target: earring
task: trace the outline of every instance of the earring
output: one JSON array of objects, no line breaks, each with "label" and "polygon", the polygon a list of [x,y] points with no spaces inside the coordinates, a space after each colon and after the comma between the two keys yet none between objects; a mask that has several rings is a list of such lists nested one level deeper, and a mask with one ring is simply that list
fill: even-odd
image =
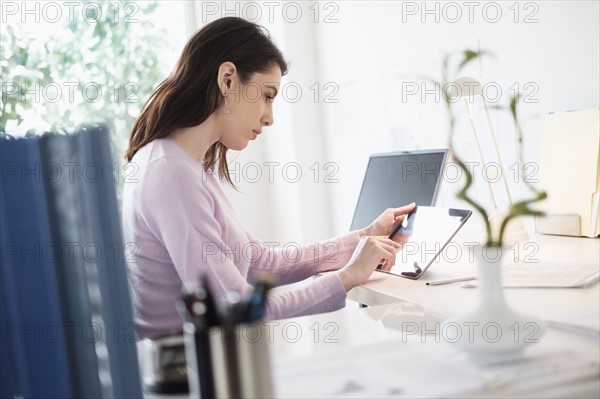
[{"label": "earring", "polygon": [[224,95],[225,103],[224,114],[229,115],[230,113],[230,111],[228,107],[227,98],[227,94]]}]

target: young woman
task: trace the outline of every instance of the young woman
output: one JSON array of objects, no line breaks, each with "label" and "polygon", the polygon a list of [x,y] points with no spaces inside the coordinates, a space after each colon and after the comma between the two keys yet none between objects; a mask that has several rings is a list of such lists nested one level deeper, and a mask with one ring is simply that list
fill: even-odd
[{"label": "young woman", "polygon": [[311,246],[302,247],[300,253],[285,257],[280,250],[267,247],[240,223],[221,186],[222,180],[233,185],[228,172],[226,154],[228,149],[241,150],[261,134],[263,128],[274,123],[272,107],[282,75],[288,71],[283,56],[260,26],[235,17],[226,17],[207,24],[187,42],[174,71],[153,92],[132,130],[126,159],[136,165],[137,182],[126,184],[123,202],[123,219],[125,242],[136,244],[136,261],[129,264],[135,316],[141,338],[181,329],[182,319],[175,307],[184,287],[198,284],[200,275],[206,275],[218,300],[234,289],[244,295],[251,287],[248,281],[255,272],[263,272],[275,275],[279,284],[287,284],[303,280],[319,272],[334,271],[297,290],[270,296],[267,305],[267,317],[271,319],[289,317],[336,310],[344,306],[346,291],[366,281],[378,264],[385,260],[385,268],[391,268],[394,262],[397,245],[386,237],[413,207],[409,206],[387,210],[368,227],[318,244],[319,250]]}]

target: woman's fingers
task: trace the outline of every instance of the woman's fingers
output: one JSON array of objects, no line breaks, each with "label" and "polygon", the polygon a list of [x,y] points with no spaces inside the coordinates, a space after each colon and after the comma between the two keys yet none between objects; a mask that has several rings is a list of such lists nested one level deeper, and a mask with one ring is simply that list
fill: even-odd
[{"label": "woman's fingers", "polygon": [[387,238],[383,237],[377,237],[380,246],[382,259],[379,264],[383,263],[382,270],[386,271],[390,271],[395,264],[396,254],[396,249],[400,247],[399,244]]},{"label": "woman's fingers", "polygon": [[416,202],[415,204],[414,202],[410,204],[405,206],[392,209],[394,216],[395,222],[394,220],[392,232],[393,231],[395,231],[398,226],[402,224],[406,216],[416,207]]},{"label": "woman's fingers", "polygon": [[353,269],[359,271],[359,283],[365,282],[375,269],[377,265],[382,264],[381,270],[390,271],[395,264],[396,250],[401,246],[384,236],[370,236],[361,241],[363,245],[360,249],[358,245],[353,257],[349,263]]},{"label": "woman's fingers", "polygon": [[415,202],[411,203],[411,204],[396,208],[394,208],[394,216],[398,217],[399,216],[407,214],[415,208],[416,204]]}]

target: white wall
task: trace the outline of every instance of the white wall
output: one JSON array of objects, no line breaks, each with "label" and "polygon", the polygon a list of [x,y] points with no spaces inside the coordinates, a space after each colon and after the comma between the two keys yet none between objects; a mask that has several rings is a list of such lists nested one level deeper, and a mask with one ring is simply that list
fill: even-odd
[{"label": "white wall", "polygon": [[[262,165],[263,177],[258,183],[240,182],[241,195],[232,192],[231,199],[245,224],[261,239],[280,242],[316,240],[348,231],[369,154],[377,152],[447,147],[447,130],[444,106],[431,94],[425,97],[403,93],[403,83],[414,82],[421,85],[420,74],[439,78],[442,58],[447,53],[479,46],[494,53],[495,58],[487,58],[464,71],[485,84],[491,82],[502,90],[499,104],[505,104],[515,84],[533,100],[521,106],[525,135],[525,156],[527,161],[537,161],[541,136],[542,116],[548,112],[599,107],[599,2],[589,1],[484,2],[439,2],[360,1],[330,2],[274,2],[245,8],[246,2],[196,2],[197,20],[208,20],[206,10],[211,10],[210,18],[222,16],[235,9],[239,16],[255,19],[254,9],[261,9],[262,17],[258,22],[268,27],[291,63],[290,73],[282,80],[290,89],[288,99],[294,96],[293,87],[301,87],[303,95],[298,102],[276,99],[276,124],[235,159],[243,166],[252,161]],[[492,112],[492,117],[506,166],[516,162],[513,127],[507,113]],[[299,183],[289,183],[282,177],[281,168],[275,169],[274,182],[269,182],[264,162],[299,163],[303,174]],[[457,147],[467,160],[478,161],[471,131],[463,118],[457,129]],[[443,184],[439,205],[465,207],[453,197],[458,185]],[[527,193],[523,185],[510,182],[513,195],[520,198]],[[490,204],[486,186],[478,183],[478,197]],[[338,183],[324,183],[324,175],[333,170]],[[340,88],[333,96],[337,103],[325,103],[322,96],[333,93],[335,87]],[[319,162],[320,172],[318,182],[314,183],[315,171],[309,167]],[[480,132],[486,133],[484,121],[479,115],[477,122]],[[320,101],[314,102],[315,81],[319,87]],[[302,6],[302,16],[294,23],[297,5]],[[459,8],[463,17],[456,23],[451,23]],[[498,22],[493,23],[498,6],[502,14]],[[422,14],[423,9],[440,10],[431,14]],[[334,163],[329,169],[324,169],[326,161]],[[325,23],[326,15],[337,22]],[[472,22],[467,7],[473,7]],[[289,168],[288,181],[295,176]],[[518,7],[518,23],[514,12]],[[523,22],[528,15],[531,23]]]}]

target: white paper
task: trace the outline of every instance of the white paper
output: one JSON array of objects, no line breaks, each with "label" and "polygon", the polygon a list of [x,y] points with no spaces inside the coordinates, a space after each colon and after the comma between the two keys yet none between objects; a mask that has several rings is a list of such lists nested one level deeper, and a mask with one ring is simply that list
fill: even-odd
[{"label": "white paper", "polygon": [[581,358],[571,351],[558,351],[556,352],[525,356],[516,360],[482,366],[481,371],[488,383],[488,393],[499,392],[512,395],[529,392],[567,384],[588,379],[600,379],[600,365],[596,362],[586,360]]},{"label": "white paper", "polygon": [[[502,286],[508,288],[573,288],[589,286],[600,279],[600,263],[579,263],[575,262],[565,263],[545,263],[530,263],[510,264],[502,266]],[[472,288],[477,287],[477,282],[472,282],[462,285],[463,288]]]},{"label": "white paper", "polygon": [[463,354],[443,344],[423,344],[418,341],[410,342],[394,341],[352,347],[320,353],[303,358],[275,361],[273,365],[277,398],[355,398],[374,397],[381,398],[479,396],[498,393],[513,395],[589,380],[600,378],[600,365],[596,362],[583,359],[572,351],[560,351],[524,355],[512,360],[492,361],[475,363]]},{"label": "white paper", "polygon": [[597,303],[579,310],[568,312],[559,312],[549,315],[546,319],[551,326],[569,331],[593,336],[597,337],[600,336],[600,308]]},{"label": "white paper", "polygon": [[388,342],[349,347],[341,350],[320,353],[306,358],[275,362],[274,369],[277,397],[284,398],[356,398],[375,397],[379,398],[428,397],[438,397],[452,395],[459,395],[471,392],[480,392],[486,384],[474,367],[459,360],[437,355],[428,344],[424,344],[419,341],[410,342],[392,341]]}]

